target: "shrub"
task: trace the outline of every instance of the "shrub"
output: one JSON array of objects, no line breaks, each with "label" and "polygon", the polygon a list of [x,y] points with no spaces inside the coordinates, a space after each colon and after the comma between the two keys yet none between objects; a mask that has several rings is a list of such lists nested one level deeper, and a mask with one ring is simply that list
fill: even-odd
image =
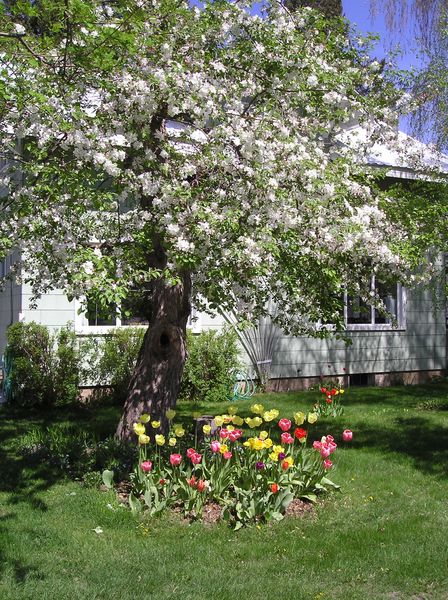
[{"label": "shrub", "polygon": [[120,404],[124,401],[131,377],[143,339],[145,331],[140,328],[132,328],[118,329],[102,337],[92,337],[83,341],[81,346],[84,363],[82,375],[83,380],[98,385],[106,385],[111,386],[114,401]]},{"label": "shrub", "polygon": [[220,333],[210,330],[197,335],[187,332],[187,341],[188,357],[185,366],[181,384],[180,400],[219,402],[228,398],[231,394],[234,383],[233,371],[238,368],[238,353],[237,338],[234,330],[226,329]]},{"label": "shrub", "polygon": [[5,381],[6,400],[20,406],[49,406],[74,401],[78,398],[79,376],[79,353],[75,334],[68,326],[51,335],[46,327],[32,322],[28,323],[18,322],[9,327],[7,333],[7,346],[5,352],[5,362],[6,366]]}]

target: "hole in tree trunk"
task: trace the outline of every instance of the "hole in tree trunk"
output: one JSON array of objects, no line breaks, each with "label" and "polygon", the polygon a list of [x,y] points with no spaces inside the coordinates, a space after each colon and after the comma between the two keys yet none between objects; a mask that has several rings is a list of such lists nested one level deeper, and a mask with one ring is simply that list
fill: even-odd
[{"label": "hole in tree trunk", "polygon": [[161,334],[160,339],[160,345],[163,347],[165,347],[169,345],[170,341],[168,334],[166,334],[165,332]]}]

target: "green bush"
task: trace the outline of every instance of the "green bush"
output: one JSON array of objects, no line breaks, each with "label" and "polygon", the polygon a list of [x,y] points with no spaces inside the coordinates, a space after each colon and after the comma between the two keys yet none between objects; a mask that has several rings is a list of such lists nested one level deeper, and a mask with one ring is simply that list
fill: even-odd
[{"label": "green bush", "polygon": [[126,395],[130,380],[143,339],[145,331],[144,329],[127,327],[127,328],[118,329],[105,336],[97,337],[91,337],[83,341],[81,346],[84,365],[82,373],[82,379],[96,385],[104,385],[111,386],[114,400],[118,403],[123,403]]},{"label": "green bush", "polygon": [[219,333],[212,330],[203,332],[198,335],[187,332],[187,340],[188,358],[186,362],[181,384],[180,399],[194,401],[220,402],[230,397],[234,383],[233,371],[239,367],[238,356],[237,336],[233,330],[225,329]]},{"label": "green bush", "polygon": [[18,322],[9,327],[7,331],[7,346],[5,352],[5,393],[7,401],[20,406],[50,406],[74,401],[78,398],[79,376],[79,353],[75,334],[68,326],[51,335],[46,327],[33,322],[28,323]]}]

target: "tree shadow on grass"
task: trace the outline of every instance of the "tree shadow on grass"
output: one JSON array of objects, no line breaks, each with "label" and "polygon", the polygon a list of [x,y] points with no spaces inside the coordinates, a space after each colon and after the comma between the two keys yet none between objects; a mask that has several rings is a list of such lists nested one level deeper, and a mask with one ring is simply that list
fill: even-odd
[{"label": "tree shadow on grass", "polygon": [[46,491],[55,484],[66,479],[66,473],[60,468],[41,458],[37,455],[23,453],[20,449],[20,438],[34,428],[42,430],[57,424],[72,424],[81,431],[87,431],[100,438],[108,434],[113,433],[117,422],[117,409],[106,406],[102,409],[97,407],[90,409],[77,404],[60,408],[27,410],[4,407],[0,410],[0,463],[2,467],[0,481],[0,491],[9,494],[8,503],[14,505],[23,502],[28,504],[34,509],[41,511],[48,510],[45,502],[39,497],[41,492]]},{"label": "tree shadow on grass", "polygon": [[355,438],[352,443],[353,449],[371,448],[385,452],[398,453],[410,457],[413,462],[414,467],[424,473],[443,478],[448,477],[448,428],[437,425],[425,418],[412,416],[414,417],[398,417],[393,420],[390,427],[384,426],[377,428],[370,427],[368,423],[358,425]]}]

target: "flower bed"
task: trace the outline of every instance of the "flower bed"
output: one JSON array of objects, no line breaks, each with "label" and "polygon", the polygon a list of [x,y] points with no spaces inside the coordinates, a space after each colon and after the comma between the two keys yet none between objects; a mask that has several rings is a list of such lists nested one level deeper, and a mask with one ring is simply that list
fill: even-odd
[{"label": "flower bed", "polygon": [[[147,427],[158,428],[159,422],[144,414],[134,426],[139,446],[138,464],[131,476],[132,490],[129,496],[129,505],[134,512],[146,511],[153,516],[173,506],[189,517],[201,518],[204,507],[212,503],[220,505],[223,517],[236,529],[248,524],[282,519],[288,507],[295,498],[314,502],[318,495],[339,487],[328,478],[327,474],[333,465],[333,455],[337,448],[335,438],[329,434],[309,444],[310,428],[319,420],[316,412],[296,412],[292,418],[279,418],[279,411],[275,409],[267,410],[260,403],[251,406],[253,416],[242,418],[235,406],[230,406],[227,413],[210,417],[210,422],[203,425],[200,437],[196,428],[195,442],[187,449],[184,442],[186,431],[182,425],[173,423],[175,411],[169,411],[170,428],[168,437],[158,434],[154,436],[154,445],[150,444]],[[350,441],[352,434],[348,429],[342,435],[343,441]]]}]

